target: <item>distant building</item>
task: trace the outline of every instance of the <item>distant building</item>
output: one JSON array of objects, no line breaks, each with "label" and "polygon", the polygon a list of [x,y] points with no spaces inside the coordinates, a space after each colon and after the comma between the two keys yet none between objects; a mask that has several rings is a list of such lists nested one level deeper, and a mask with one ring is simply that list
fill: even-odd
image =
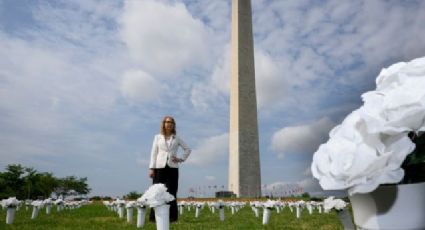
[{"label": "distant building", "polygon": [[218,198],[230,198],[236,196],[232,191],[218,191],[215,193],[215,197]]}]

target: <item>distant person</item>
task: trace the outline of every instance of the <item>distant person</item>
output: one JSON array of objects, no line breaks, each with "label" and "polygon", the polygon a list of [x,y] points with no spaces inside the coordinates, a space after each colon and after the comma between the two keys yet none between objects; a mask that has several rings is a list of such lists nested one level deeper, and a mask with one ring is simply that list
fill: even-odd
[{"label": "distant person", "polygon": [[[185,161],[191,153],[191,149],[186,144],[180,137],[176,135],[176,124],[174,118],[170,116],[165,116],[161,123],[160,130],[160,134],[155,135],[151,152],[151,155],[149,167],[149,175],[153,180],[153,184],[162,183],[168,188],[168,192],[177,198],[178,182],[179,172],[178,170],[179,164]],[[170,203],[170,222],[177,221],[178,217],[177,201],[175,200]],[[179,146],[185,151],[181,158],[177,157],[177,153]],[[150,216],[150,221],[155,221],[154,209],[151,209]]]}]

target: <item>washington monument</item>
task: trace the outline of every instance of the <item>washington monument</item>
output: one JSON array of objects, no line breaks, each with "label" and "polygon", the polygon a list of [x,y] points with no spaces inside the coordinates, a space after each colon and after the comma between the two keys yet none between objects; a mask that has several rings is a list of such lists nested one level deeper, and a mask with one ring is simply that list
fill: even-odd
[{"label": "washington monument", "polygon": [[259,146],[256,97],[254,59],[252,25],[251,0],[232,0],[232,21],[231,44],[231,81],[230,104],[230,120],[229,143],[229,189],[239,197],[257,197],[261,196],[261,182],[259,152]]}]

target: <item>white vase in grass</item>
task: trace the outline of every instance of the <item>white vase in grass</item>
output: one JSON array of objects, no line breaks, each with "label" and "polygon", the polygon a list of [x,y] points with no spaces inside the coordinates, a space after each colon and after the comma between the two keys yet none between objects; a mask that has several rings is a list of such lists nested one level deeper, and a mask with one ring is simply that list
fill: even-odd
[{"label": "white vase in grass", "polygon": [[183,215],[184,211],[184,207],[185,206],[181,205],[179,207],[179,214],[182,215]]},{"label": "white vase in grass", "polygon": [[132,222],[133,218],[133,207],[128,207],[126,208],[127,214],[127,222],[130,223]]},{"label": "white vase in grass", "polygon": [[[354,230],[356,229],[354,225],[353,220],[350,213],[345,209],[341,209],[343,210],[337,210],[337,213],[338,217],[344,228],[344,230]],[[361,229],[360,227],[359,229]]]},{"label": "white vase in grass", "polygon": [[300,218],[301,216],[301,207],[297,205],[296,208],[296,218]]},{"label": "white vase in grass", "polygon": [[224,221],[225,219],[224,211],[224,207],[220,207],[222,208],[219,208],[219,213],[220,221]]},{"label": "white vase in grass", "polygon": [[57,212],[61,212],[63,208],[63,204],[57,204],[56,209],[57,207]]},{"label": "white vase in grass", "polygon": [[233,215],[235,212],[235,207],[233,206],[231,206],[231,214]]},{"label": "white vase in grass", "polygon": [[313,209],[311,204],[308,204],[307,207],[308,213],[311,215],[313,213]]},{"label": "white vase in grass", "polygon": [[56,206],[56,208],[57,212],[61,212],[63,208],[64,201],[61,199],[56,199],[58,200],[54,201],[54,203]]},{"label": "white vase in grass", "polygon": [[147,190],[138,200],[139,200],[149,206],[155,210],[155,217],[156,225],[158,230],[165,230],[169,229],[169,213],[170,205],[166,204],[176,199],[174,196],[167,192],[167,189],[164,184],[155,184],[151,186]]},{"label": "white vase in grass", "polygon": [[49,215],[51,214],[51,206],[52,208],[51,204],[47,204],[46,207],[46,214]]},{"label": "white vase in grass", "polygon": [[119,206],[118,208],[118,212],[119,218],[124,218],[125,207],[123,206]]},{"label": "white vase in grass", "polygon": [[11,197],[7,199],[1,201],[1,205],[3,209],[7,208],[6,223],[7,224],[12,224],[14,220],[16,210],[20,203],[21,202],[14,197]]},{"label": "white vase in grass", "polygon": [[39,200],[35,200],[37,201],[33,201],[31,204],[33,207],[31,218],[32,219],[33,219],[37,218],[39,211],[41,208],[43,204],[43,201]]},{"label": "white vase in grass", "polygon": [[200,214],[201,209],[200,206],[196,206],[195,214],[195,218],[198,218]]},{"label": "white vase in grass", "polygon": [[130,201],[126,203],[127,222],[130,223],[133,221],[133,212],[135,205],[136,207],[136,202],[134,201]]},{"label": "white vase in grass", "polygon": [[259,215],[259,209],[256,207],[255,206],[253,210],[255,215],[258,219]]},{"label": "white vase in grass", "polygon": [[33,219],[37,218],[39,211],[39,207],[37,206],[33,206],[32,215],[31,214],[31,219]]},{"label": "white vase in grass", "polygon": [[270,218],[271,212],[271,208],[264,208],[263,212],[263,216],[262,223],[264,225],[268,224]]},{"label": "white vase in grass", "polygon": [[157,230],[168,230],[169,228],[169,213],[170,205],[162,205],[160,206],[154,207],[155,213],[155,218]]},{"label": "white vase in grass", "polygon": [[143,228],[143,227],[145,223],[146,207],[142,206],[138,206],[137,209],[137,228]]},{"label": "white vase in grass", "polygon": [[13,224],[14,219],[16,210],[16,207],[8,207],[7,210],[6,220],[6,224]]}]

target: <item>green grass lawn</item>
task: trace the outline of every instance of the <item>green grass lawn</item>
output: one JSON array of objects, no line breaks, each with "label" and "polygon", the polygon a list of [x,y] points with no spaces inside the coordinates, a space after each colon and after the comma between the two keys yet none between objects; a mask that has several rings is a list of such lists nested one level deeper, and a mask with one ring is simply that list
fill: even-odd
[{"label": "green grass lawn", "polygon": [[[279,215],[274,209],[270,218],[269,224],[265,226],[262,225],[262,212],[260,212],[260,217],[256,218],[250,207],[247,206],[232,216],[230,209],[225,208],[225,221],[221,223],[217,210],[214,215],[209,211],[208,207],[204,207],[199,218],[195,218],[195,209],[187,210],[180,216],[178,222],[170,224],[170,229],[265,229],[321,229],[325,230],[338,229],[343,229],[335,212],[318,214],[317,210],[310,216],[305,208],[302,213],[301,218],[297,219],[294,212],[292,214],[287,206]],[[6,214],[6,210],[0,210],[0,229],[31,230],[67,229],[71,230],[82,229],[80,230],[97,229],[136,229],[137,209],[134,210],[134,214],[133,223],[127,223],[125,218],[121,220],[116,213],[109,210],[101,204],[97,203],[84,206],[78,209],[72,210],[67,210],[57,213],[55,208],[52,208],[52,213],[46,216],[45,209],[40,210],[38,217],[34,220],[30,220],[32,209],[26,210],[23,208],[16,212],[15,220],[12,225],[5,225]],[[143,229],[156,229],[154,223],[150,223],[147,219]]]}]

